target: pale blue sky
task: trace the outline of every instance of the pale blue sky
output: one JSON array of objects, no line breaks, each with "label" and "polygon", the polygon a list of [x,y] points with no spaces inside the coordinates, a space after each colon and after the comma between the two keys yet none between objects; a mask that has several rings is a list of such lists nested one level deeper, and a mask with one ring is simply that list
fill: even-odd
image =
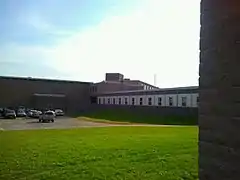
[{"label": "pale blue sky", "polygon": [[157,85],[160,87],[168,87],[194,85],[198,85],[198,71],[199,57],[198,53],[199,39],[199,16],[200,0],[143,0],[43,0],[39,1],[29,0],[0,0],[0,75],[41,77],[50,78],[67,79],[96,82],[104,79],[105,72],[119,72],[132,79],[139,79],[147,82],[153,84],[154,80],[154,74],[157,74]]}]

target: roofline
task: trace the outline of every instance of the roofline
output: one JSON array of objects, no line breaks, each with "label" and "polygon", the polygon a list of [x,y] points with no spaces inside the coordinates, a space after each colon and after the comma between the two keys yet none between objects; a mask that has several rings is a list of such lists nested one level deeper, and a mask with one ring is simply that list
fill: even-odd
[{"label": "roofline", "polygon": [[155,88],[160,88],[158,87],[153,85],[142,81],[140,80],[131,80],[133,81],[137,81],[141,83]]},{"label": "roofline", "polygon": [[66,97],[66,95],[64,94],[45,94],[37,93],[32,94],[35,96],[46,97]]},{"label": "roofline", "polygon": [[134,87],[138,86],[136,87],[141,87],[141,85],[128,83],[127,82],[115,81],[103,81],[95,83],[94,82],[95,85],[103,83],[108,84],[121,84],[129,86],[134,86]]},{"label": "roofline", "polygon": [[81,81],[67,80],[53,79],[41,78],[25,77],[8,76],[7,76],[0,76],[0,79],[6,79],[21,80],[26,80],[35,81],[39,81],[54,82],[58,82],[69,83],[73,83],[88,84],[93,84],[93,82],[83,82]]},{"label": "roofline", "polygon": [[[108,83],[111,84],[109,83],[116,84],[122,84],[130,86],[143,86],[139,84],[132,84],[127,82],[129,81],[100,81],[102,82],[93,83],[96,84],[104,83]],[[132,81],[139,82],[145,85],[147,85],[153,87],[157,89],[161,89],[159,87],[149,84],[139,80],[128,80],[131,82]]]},{"label": "roofline", "polygon": [[126,93],[139,92],[157,92],[172,90],[194,90],[199,89],[199,86],[188,86],[184,87],[179,87],[167,88],[163,88],[148,90],[135,90],[121,91],[107,92],[97,93],[98,95],[102,95],[109,94],[107,95],[114,94],[122,94]]},{"label": "roofline", "polygon": [[153,85],[140,80],[135,80],[129,79],[131,80],[124,80],[122,81],[127,83],[128,81],[130,82],[133,81],[131,82],[136,82],[149,86],[156,88],[160,88],[158,87]]},{"label": "roofline", "polygon": [[109,74],[113,74],[124,75],[121,73],[115,73],[107,72],[109,73],[105,73],[105,75]]}]

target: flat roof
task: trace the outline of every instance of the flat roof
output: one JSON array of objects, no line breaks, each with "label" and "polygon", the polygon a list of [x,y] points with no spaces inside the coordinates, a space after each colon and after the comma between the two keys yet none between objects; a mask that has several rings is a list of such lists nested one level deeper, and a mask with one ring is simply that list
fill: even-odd
[{"label": "flat roof", "polygon": [[67,97],[63,94],[45,94],[35,93],[34,96],[45,97]]},{"label": "flat roof", "polygon": [[71,83],[75,83],[86,84],[93,84],[93,82],[84,82],[80,81],[68,80],[52,79],[42,78],[26,77],[22,77],[10,76],[0,76],[0,79],[18,80],[22,80],[37,81],[53,82]]},{"label": "flat roof", "polygon": [[200,87],[196,86],[189,86],[185,87],[181,87],[165,88],[154,89],[144,90],[132,90],[122,91],[106,92],[100,93],[103,94],[107,93],[107,94],[111,93],[115,94],[113,93],[123,93],[138,92],[151,92],[160,91],[175,90],[181,90],[185,89],[183,90],[188,89],[188,90],[191,89],[197,89]]},{"label": "flat roof", "polygon": [[95,85],[100,84],[118,84],[130,86],[140,86],[142,85],[128,83],[124,81],[125,82],[119,81],[103,81],[95,83],[94,82]]},{"label": "flat roof", "polygon": [[[159,87],[153,85],[142,81],[140,80],[129,80],[130,82],[133,81],[131,82],[136,82],[149,86],[159,89]],[[127,82],[129,81],[124,81]]]},{"label": "flat roof", "polygon": [[199,88],[198,86],[190,86],[186,87],[180,87],[168,88],[164,88],[148,90],[133,90],[123,91],[107,92],[106,92],[95,94],[100,96],[109,95],[115,95],[132,94],[139,94],[137,95],[142,94],[156,94],[160,93],[164,94],[171,93],[182,93],[197,92]]},{"label": "flat roof", "polygon": [[[142,84],[146,85],[150,86],[156,89],[159,89],[159,87],[155,86],[152,85],[139,80],[134,80],[120,81],[107,81],[106,80],[99,82],[95,83],[93,83],[97,85],[98,84],[102,84],[100,83],[104,84],[102,83],[109,84],[121,84],[131,86],[143,86],[141,85]],[[137,82],[141,84],[134,84],[130,82]]]}]

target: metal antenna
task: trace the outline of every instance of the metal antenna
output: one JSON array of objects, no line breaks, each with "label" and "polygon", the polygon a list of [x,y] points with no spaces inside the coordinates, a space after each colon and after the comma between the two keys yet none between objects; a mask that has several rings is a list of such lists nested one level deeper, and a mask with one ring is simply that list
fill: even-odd
[{"label": "metal antenna", "polygon": [[156,86],[156,84],[157,78],[156,80],[157,76],[158,75],[154,74],[154,86]]}]

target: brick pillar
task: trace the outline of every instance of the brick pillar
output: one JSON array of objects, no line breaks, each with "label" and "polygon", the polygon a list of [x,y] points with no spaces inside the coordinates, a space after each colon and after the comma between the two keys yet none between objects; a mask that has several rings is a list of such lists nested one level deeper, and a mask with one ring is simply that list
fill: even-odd
[{"label": "brick pillar", "polygon": [[200,180],[221,180],[223,179],[240,180],[240,0],[201,0],[201,23],[200,46],[200,77],[199,81],[200,89],[199,126],[199,174]]}]

